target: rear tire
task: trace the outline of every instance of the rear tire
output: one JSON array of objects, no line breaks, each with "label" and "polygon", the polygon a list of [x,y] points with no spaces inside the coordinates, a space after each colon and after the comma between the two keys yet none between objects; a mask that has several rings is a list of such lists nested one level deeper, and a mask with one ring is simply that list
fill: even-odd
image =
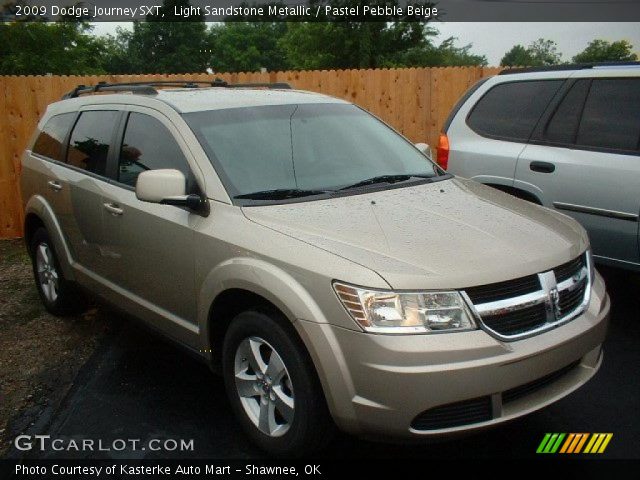
[{"label": "rear tire", "polygon": [[63,316],[81,313],[85,308],[85,300],[75,284],[66,280],[61,269],[52,241],[46,229],[42,227],[36,230],[32,237],[30,248],[34,277],[39,295],[47,311],[56,316]]},{"label": "rear tire", "polygon": [[277,455],[294,457],[312,453],[317,454],[329,441],[335,428],[327,407],[315,370],[307,353],[285,317],[274,312],[265,313],[251,310],[240,313],[233,319],[225,336],[223,350],[223,371],[226,389],[234,412],[248,435],[263,450]]}]

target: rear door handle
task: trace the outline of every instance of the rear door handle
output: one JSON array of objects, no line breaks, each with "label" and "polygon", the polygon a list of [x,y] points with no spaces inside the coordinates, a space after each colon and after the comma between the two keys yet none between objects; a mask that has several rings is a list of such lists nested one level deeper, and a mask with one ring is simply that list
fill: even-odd
[{"label": "rear door handle", "polygon": [[530,164],[530,169],[535,172],[544,173],[551,173],[555,171],[555,165],[551,163],[547,162],[539,161],[532,161]]},{"label": "rear door handle", "polygon": [[104,203],[103,205],[106,210],[110,213],[115,216],[120,216],[123,214],[124,210],[117,205],[118,204],[110,203]]},{"label": "rear door handle", "polygon": [[51,189],[55,191],[59,191],[63,188],[61,184],[54,180],[50,180],[52,181],[48,181],[48,185]]}]

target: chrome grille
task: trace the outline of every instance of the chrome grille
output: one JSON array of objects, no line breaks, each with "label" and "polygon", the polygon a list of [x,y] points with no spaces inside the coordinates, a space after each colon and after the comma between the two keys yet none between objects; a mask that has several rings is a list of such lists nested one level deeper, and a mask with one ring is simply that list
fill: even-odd
[{"label": "chrome grille", "polygon": [[537,275],[532,275],[518,279],[496,283],[467,289],[466,292],[472,302],[478,304],[491,302],[529,293],[534,292],[540,289],[540,283]]},{"label": "chrome grille", "polygon": [[583,267],[584,263],[583,255],[573,260],[557,267],[554,270],[556,277],[556,281],[559,283],[571,277],[579,271]]},{"label": "chrome grille", "polygon": [[563,316],[568,314],[580,305],[584,297],[587,283],[587,279],[586,278],[576,284],[574,289],[569,289],[559,292],[559,306],[562,317]]},{"label": "chrome grille", "polygon": [[510,281],[465,289],[464,294],[481,325],[493,335],[504,340],[516,340],[542,332],[567,322],[583,312],[588,304],[591,281],[590,274],[590,259],[586,253],[552,270]]},{"label": "chrome grille", "polygon": [[482,317],[482,322],[489,328],[504,335],[517,335],[539,327],[545,324],[546,320],[546,309],[544,304],[541,303],[520,309],[508,315],[501,314],[491,315],[486,315]]}]

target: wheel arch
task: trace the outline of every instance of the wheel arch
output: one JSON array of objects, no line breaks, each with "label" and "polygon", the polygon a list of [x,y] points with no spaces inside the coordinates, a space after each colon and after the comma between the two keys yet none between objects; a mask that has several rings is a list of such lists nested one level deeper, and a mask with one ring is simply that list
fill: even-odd
[{"label": "wheel arch", "polygon": [[[316,302],[305,288],[292,276],[274,265],[258,259],[250,258],[233,258],[214,268],[207,276],[202,284],[199,295],[199,305],[203,306],[199,312],[199,321],[203,348],[208,352],[213,363],[218,354],[219,347],[229,322],[236,314],[245,309],[256,307],[274,310],[280,313],[297,331],[295,324],[298,319],[302,319],[322,323],[328,323]],[[303,345],[309,350],[309,348],[298,334]]]},{"label": "wheel arch", "polygon": [[34,235],[38,228],[47,228],[42,220],[36,213],[30,212],[25,216],[24,227],[24,239],[25,245],[30,255],[32,254],[31,249],[31,245]]},{"label": "wheel arch", "polygon": [[65,277],[70,281],[75,281],[75,275],[72,267],[73,263],[72,253],[66,242],[60,225],[51,207],[44,197],[37,194],[30,198],[25,207],[24,237],[28,250],[30,247],[31,239],[37,228],[42,227],[46,229],[52,241],[62,270]]},{"label": "wheel arch", "polygon": [[509,194],[521,199],[534,203],[538,205],[543,205],[539,197],[535,194],[526,190],[517,187],[498,184],[487,183],[486,185],[492,187]]},{"label": "wheel arch", "polygon": [[222,347],[226,333],[233,319],[240,313],[247,310],[257,310],[266,313],[276,313],[286,318],[287,322],[291,324],[291,320],[280,308],[263,296],[245,288],[230,288],[219,293],[212,303],[209,309],[208,320],[207,341],[209,346],[208,351],[211,355],[211,362],[214,369],[218,371],[222,362]]}]

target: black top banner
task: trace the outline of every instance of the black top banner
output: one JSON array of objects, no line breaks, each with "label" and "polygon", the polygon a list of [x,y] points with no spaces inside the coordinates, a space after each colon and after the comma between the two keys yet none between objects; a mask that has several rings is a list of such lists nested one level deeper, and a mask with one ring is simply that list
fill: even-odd
[{"label": "black top banner", "polygon": [[89,1],[67,0],[0,0],[4,4],[0,8],[0,21],[58,21],[62,19],[74,19],[95,22],[111,22],[142,21],[151,19],[167,21],[372,21],[384,22],[389,21],[506,22],[574,22],[595,21],[599,22],[640,21],[640,0],[474,0],[442,0],[435,2],[404,0],[283,0],[278,2],[262,0],[251,1],[233,0],[146,0],[133,1],[119,0]]}]

